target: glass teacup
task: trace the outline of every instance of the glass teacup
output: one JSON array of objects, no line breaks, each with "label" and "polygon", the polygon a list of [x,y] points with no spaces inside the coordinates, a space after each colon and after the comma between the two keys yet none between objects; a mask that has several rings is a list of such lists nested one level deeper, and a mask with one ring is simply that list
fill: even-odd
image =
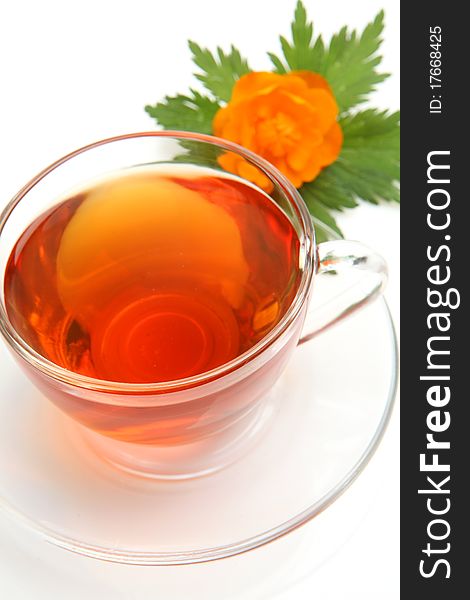
[{"label": "glass teacup", "polygon": [[[298,282],[295,294],[279,321],[250,348],[215,368],[183,378],[155,382],[116,381],[91,377],[56,364],[34,349],[13,325],[6,308],[3,279],[0,309],[0,329],[9,347],[28,376],[41,391],[65,413],[83,426],[83,434],[99,455],[123,469],[151,477],[174,478],[189,477],[219,469],[247,450],[268,421],[273,409],[272,389],[298,344],[305,342],[379,294],[386,280],[386,269],[383,259],[360,244],[343,240],[316,244],[314,226],[308,210],[298,192],[281,173],[263,159],[231,143],[204,135],[181,132],[152,132],[121,136],[98,142],[76,151],[54,163],[29,182],[10,202],[0,217],[0,268],[4,274],[11,252],[21,234],[38,217],[56,205],[70,189],[82,188],[87,182],[144,165],[174,165],[223,172],[221,156],[237,156],[256,170],[268,184],[269,195],[289,220],[297,235],[299,247]],[[306,332],[304,326],[314,280],[322,273],[334,274],[345,279],[345,292],[308,316],[314,322]],[[360,270],[361,277],[351,287],[348,274]]]}]

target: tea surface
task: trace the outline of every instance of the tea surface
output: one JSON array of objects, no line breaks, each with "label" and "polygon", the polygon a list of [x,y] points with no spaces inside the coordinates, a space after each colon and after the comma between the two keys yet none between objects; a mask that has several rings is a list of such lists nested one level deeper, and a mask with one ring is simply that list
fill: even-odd
[{"label": "tea surface", "polygon": [[5,299],[8,315],[15,329],[36,351],[56,364],[78,373],[105,380],[125,382],[158,382],[179,379],[207,371],[229,361],[253,346],[275,326],[293,300],[300,279],[299,260],[299,240],[291,223],[278,206],[265,194],[235,178],[196,169],[167,172],[137,168],[99,183],[65,199],[30,225],[17,242],[8,262],[5,280]]}]

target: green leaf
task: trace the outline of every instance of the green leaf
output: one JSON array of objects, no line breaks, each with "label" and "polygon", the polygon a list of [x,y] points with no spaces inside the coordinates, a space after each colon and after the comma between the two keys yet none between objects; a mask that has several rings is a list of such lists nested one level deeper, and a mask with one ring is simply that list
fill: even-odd
[{"label": "green leaf", "polygon": [[223,169],[217,160],[224,151],[216,146],[209,144],[201,143],[200,141],[186,140],[180,140],[179,145],[182,150],[183,151],[172,159],[176,162],[192,165],[198,165],[222,171]]},{"label": "green leaf", "polygon": [[316,179],[303,185],[299,190],[314,218],[339,233],[331,211],[339,211],[356,206],[358,198],[376,204],[381,200],[399,202],[399,192],[398,183],[400,172],[399,159],[400,141],[399,112],[392,113],[370,109],[343,117],[340,121],[344,136],[343,148],[337,161],[323,170]]},{"label": "green leaf", "polygon": [[331,167],[336,177],[351,194],[373,203],[383,200],[388,201],[399,201],[398,182],[400,175],[399,157],[400,153],[400,129],[399,124],[400,116],[399,112],[391,113],[374,109],[369,109],[344,117],[340,121],[344,136],[343,148],[340,157]]},{"label": "green leaf", "polygon": [[305,184],[300,188],[300,192],[308,208],[315,226],[317,242],[326,241],[324,240],[339,236],[344,237],[329,209],[321,200],[316,197],[310,184]]},{"label": "green leaf", "polygon": [[322,73],[332,88],[341,111],[343,112],[367,100],[367,95],[375,89],[376,85],[387,78],[388,74],[377,72],[376,67],[381,63],[381,57],[377,55],[382,39],[384,13],[381,10],[372,23],[367,25],[360,37],[354,32],[348,33],[345,27],[337,36],[333,36],[325,57]]},{"label": "green leaf", "polygon": [[268,55],[274,67],[274,71],[280,74],[284,74],[287,72],[285,67],[282,62],[274,53],[268,52]]},{"label": "green leaf", "polygon": [[190,90],[191,96],[179,95],[172,97],[167,96],[164,101],[153,106],[147,105],[145,109],[147,113],[166,129],[171,129],[200,132],[201,133],[212,134],[212,122],[214,117],[220,106],[216,101],[194,90]]},{"label": "green leaf", "polygon": [[274,53],[268,53],[277,73],[285,73],[290,70],[310,70],[315,72],[319,72],[323,62],[324,52],[324,44],[320,35],[314,44],[312,44],[313,36],[313,24],[307,20],[307,11],[300,0],[297,4],[294,15],[294,20],[291,25],[292,44],[283,36],[279,37],[284,57],[286,61],[286,67],[282,62]]},{"label": "green leaf", "polygon": [[297,5],[291,29],[292,33],[292,43],[281,36],[280,40],[285,63],[273,53],[269,54],[276,71],[281,74],[291,70],[309,70],[323,75],[331,87],[342,113],[365,101],[376,85],[388,77],[388,74],[380,73],[376,69],[381,61],[381,57],[377,55],[382,39],[384,13],[381,11],[372,22],[367,25],[360,36],[356,31],[349,32],[346,26],[340,32],[332,37],[327,47],[320,36],[314,40],[312,23],[308,21],[306,10],[300,0]]},{"label": "green leaf", "polygon": [[242,58],[239,51],[232,45],[229,53],[227,55],[219,46],[217,49],[217,56],[214,56],[208,49],[202,48],[195,42],[189,41],[189,47],[193,55],[193,62],[201,69],[202,73],[197,73],[196,76],[215,97],[222,101],[229,101],[231,97],[233,87],[236,81],[243,75],[251,71],[246,60]]}]

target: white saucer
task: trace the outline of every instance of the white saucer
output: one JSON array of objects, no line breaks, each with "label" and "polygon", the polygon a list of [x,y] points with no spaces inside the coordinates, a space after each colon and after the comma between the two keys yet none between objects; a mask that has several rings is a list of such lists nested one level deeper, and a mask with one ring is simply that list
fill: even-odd
[{"label": "white saucer", "polygon": [[[384,300],[379,300],[311,341],[298,347],[288,367],[275,387],[275,415],[258,444],[232,465],[212,475],[184,481],[156,481],[127,474],[98,459],[82,441],[77,426],[64,416],[31,385],[10,357],[4,344],[0,342],[0,509],[49,542],[75,552],[100,559],[135,564],[180,564],[206,561],[241,553],[271,541],[302,525],[327,507],[351,484],[367,463],[381,439],[392,409],[397,377],[396,342],[388,309]],[[321,293],[315,290],[316,301],[321,301]]]}]

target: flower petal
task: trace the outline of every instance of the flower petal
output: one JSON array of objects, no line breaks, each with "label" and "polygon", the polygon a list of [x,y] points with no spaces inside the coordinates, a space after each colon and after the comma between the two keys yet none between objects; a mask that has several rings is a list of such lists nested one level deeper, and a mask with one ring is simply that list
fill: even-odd
[{"label": "flower petal", "polygon": [[322,167],[313,157],[309,162],[307,166],[302,172],[302,182],[309,182],[315,179],[321,171]]},{"label": "flower petal", "polygon": [[324,166],[329,165],[337,159],[341,150],[343,142],[343,133],[340,125],[335,121],[330,130],[325,134],[324,141],[322,148],[322,157]]},{"label": "flower petal", "polygon": [[[216,135],[236,142],[266,158],[288,177],[296,187],[315,178],[324,167],[332,163],[339,155],[343,141],[342,130],[336,121],[339,110],[329,85],[321,75],[307,71],[297,71],[287,74],[280,74],[265,72],[255,72],[244,75],[235,83],[231,101],[217,112],[213,122],[213,130]],[[226,153],[218,160],[223,168],[255,183],[264,189],[272,188],[270,181],[259,169],[234,153]]]},{"label": "flower petal", "polygon": [[269,93],[274,89],[282,84],[282,75],[269,72],[251,72],[241,77],[235,84],[232,91],[231,103],[236,102],[250,98],[255,95],[264,95]]},{"label": "flower petal", "polygon": [[301,171],[306,168],[316,148],[322,143],[324,138],[316,131],[312,131],[309,137],[308,141],[303,141],[294,147],[287,155],[287,162],[291,168],[297,171]]},{"label": "flower petal", "polygon": [[304,180],[298,172],[294,170],[289,166],[284,158],[273,161],[273,163],[290,181],[297,188],[301,186]]},{"label": "flower petal", "polygon": [[306,83],[308,88],[314,88],[323,89],[327,91],[332,95],[334,95],[328,83],[324,77],[317,73],[311,71],[305,70],[300,70],[298,71],[292,71],[291,74],[296,76],[300,78]]},{"label": "flower petal", "polygon": [[273,185],[270,179],[259,169],[234,152],[227,152],[217,158],[217,160],[221,167],[227,171],[250,181],[269,193],[273,190]]},{"label": "flower petal", "polygon": [[322,133],[326,133],[330,128],[333,122],[336,121],[339,111],[338,106],[333,96],[323,89],[312,89],[314,88],[308,90],[306,96],[315,115],[315,122]]}]

